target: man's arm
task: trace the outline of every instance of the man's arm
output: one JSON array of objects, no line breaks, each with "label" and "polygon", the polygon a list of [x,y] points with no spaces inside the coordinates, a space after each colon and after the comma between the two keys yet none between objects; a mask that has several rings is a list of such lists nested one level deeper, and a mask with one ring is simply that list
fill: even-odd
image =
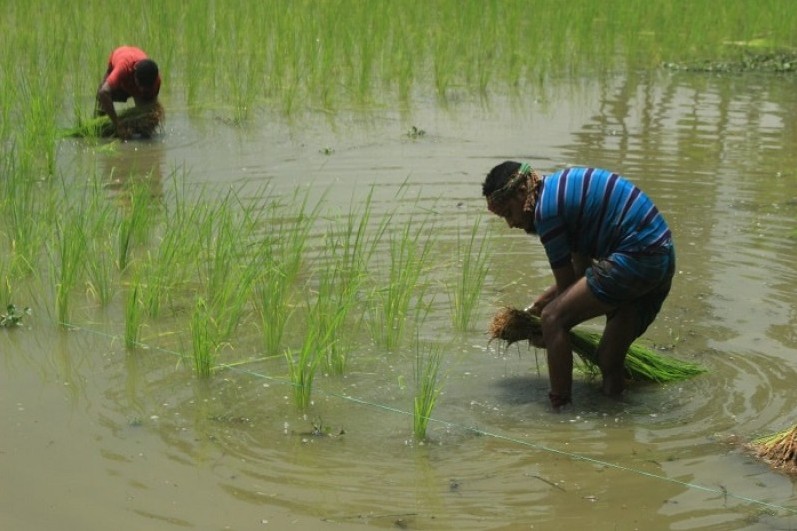
[{"label": "man's arm", "polygon": [[544,307],[576,281],[583,276],[586,269],[592,262],[584,256],[573,253],[571,263],[565,265],[559,268],[551,269],[555,280],[555,284],[551,285],[540,295],[535,300],[532,305],[525,309],[539,316]]},{"label": "man's arm", "polygon": [[97,100],[101,109],[111,120],[116,130],[117,135],[121,138],[126,138],[128,135],[126,129],[120,122],[114,106],[111,94],[111,88],[106,81],[103,81],[97,92]]}]

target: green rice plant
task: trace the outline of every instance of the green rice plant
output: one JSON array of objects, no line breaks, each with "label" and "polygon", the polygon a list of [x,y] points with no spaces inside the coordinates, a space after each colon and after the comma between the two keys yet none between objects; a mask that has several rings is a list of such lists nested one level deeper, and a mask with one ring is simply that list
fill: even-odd
[{"label": "green rice plant", "polygon": [[90,217],[86,222],[86,260],[85,265],[87,280],[87,289],[103,307],[107,306],[111,301],[116,290],[115,278],[116,263],[114,259],[114,239],[119,221],[114,212],[113,207],[99,191],[95,189],[87,213]]},{"label": "green rice plant", "polygon": [[88,291],[93,294],[101,306],[105,307],[111,302],[116,291],[116,287],[115,282],[116,278],[114,274],[116,266],[116,262],[112,259],[113,251],[111,242],[94,239],[88,242],[87,255],[91,258],[86,261],[86,271],[88,279]]},{"label": "green rice plant", "polygon": [[67,325],[69,321],[69,308],[70,294],[76,286],[85,266],[86,248],[86,236],[84,224],[85,216],[81,208],[80,210],[68,212],[65,221],[57,221],[56,226],[56,234],[55,239],[56,255],[52,264],[56,292],[55,299],[57,320],[63,325]]},{"label": "green rice plant", "polygon": [[431,346],[424,350],[417,344],[414,363],[414,384],[413,409],[413,433],[416,440],[421,441],[426,439],[428,425],[442,389],[440,378],[440,370],[442,359],[442,352],[439,347]]},{"label": "green rice plant", "polygon": [[[389,255],[388,276],[386,285],[377,288],[373,291],[369,325],[374,340],[389,350],[396,348],[403,338],[406,322],[413,310],[418,316],[418,310],[423,309],[422,300],[425,288],[420,281],[434,243],[433,232],[425,221],[417,225],[410,218],[400,231],[388,235]],[[419,302],[413,308],[412,301]]]},{"label": "green rice plant", "polygon": [[359,296],[367,277],[367,269],[377,245],[389,222],[390,217],[386,216],[376,227],[372,234],[367,233],[371,216],[371,202],[373,190],[371,190],[363,203],[362,210],[352,208],[342,221],[334,220],[326,236],[325,252],[329,254],[328,261],[316,268],[319,272],[317,300],[311,318],[319,323],[321,330],[329,336],[324,355],[325,368],[332,373],[341,374],[345,371],[347,359],[347,346],[343,343],[352,336],[351,329],[345,334],[341,334],[357,304]]},{"label": "green rice plant", "polygon": [[488,272],[488,257],[487,240],[485,236],[478,238],[480,219],[477,220],[472,227],[469,238],[463,243],[458,234],[455,270],[459,273],[449,296],[452,303],[452,319],[455,330],[463,331],[470,329],[473,315],[478,306],[482,288]]},{"label": "green rice plant", "polygon": [[140,332],[143,320],[143,308],[140,296],[141,292],[141,285],[137,277],[135,278],[128,290],[124,308],[125,321],[124,344],[127,349],[134,349],[139,343]]},{"label": "green rice plant", "polygon": [[[268,354],[277,354],[281,349],[287,323],[293,311],[293,304],[292,300],[303,262],[310,230],[318,217],[318,206],[307,212],[307,196],[299,200],[295,194],[292,200],[285,205],[276,205],[269,213],[265,224],[268,235],[258,247],[259,251],[261,273],[257,278],[254,285],[255,300],[254,305],[260,319],[264,348]],[[291,217],[285,215],[285,211],[295,211]]]},{"label": "green rice plant", "polygon": [[146,238],[151,220],[152,198],[150,187],[147,182],[134,181],[131,189],[127,194],[127,207],[118,226],[118,246],[117,259],[119,271],[124,271],[129,263],[131,249],[136,242],[143,242]]},{"label": "green rice plant", "polygon": [[23,276],[36,272],[39,257],[51,230],[49,224],[54,219],[55,201],[51,190],[40,183],[34,176],[36,171],[31,161],[33,155],[27,154],[17,157],[8,154],[3,161],[3,177],[0,181],[0,193],[4,199],[2,203],[4,217],[6,221],[12,259],[10,266],[13,275]]},{"label": "green rice plant", "polygon": [[217,346],[214,339],[213,330],[215,326],[210,312],[204,299],[197,297],[193,313],[191,319],[190,327],[192,342],[192,350],[194,365],[194,369],[197,376],[201,378],[209,378],[213,373],[215,362]]},{"label": "green rice plant", "polygon": [[319,354],[324,362],[326,369],[335,374],[343,374],[346,368],[347,356],[347,349],[343,342],[351,331],[342,334],[349,315],[356,302],[357,290],[357,284],[356,279],[347,278],[339,267],[321,268],[317,295],[314,303],[310,308],[308,313],[310,322],[319,329],[319,336],[327,338],[319,347],[321,350]]},{"label": "green rice plant", "polygon": [[45,176],[49,178],[55,176],[56,162],[57,130],[55,120],[60,102],[57,92],[48,92],[42,89],[42,81],[53,76],[51,72],[42,71],[39,76],[19,79],[21,93],[25,101],[21,108],[21,139],[20,148],[24,152],[36,155],[32,160],[35,164],[34,169],[39,177]]},{"label": "green rice plant", "polygon": [[290,300],[292,286],[288,278],[275,263],[265,264],[261,275],[255,280],[254,289],[255,296],[254,301],[255,308],[259,316],[264,349],[269,354],[277,354],[280,350],[288,321],[292,311]]},{"label": "green rice plant", "polygon": [[197,258],[200,254],[200,232],[198,228],[206,225],[206,220],[211,214],[210,209],[202,205],[187,205],[183,198],[185,194],[175,189],[173,207],[167,211],[160,234],[155,235],[158,244],[155,252],[148,252],[142,275],[142,301],[149,317],[155,318],[160,315],[163,304],[171,298],[178,287],[186,284],[188,280],[195,278]]},{"label": "green rice plant", "polygon": [[288,364],[289,377],[293,387],[293,395],[296,406],[303,411],[307,409],[311,403],[313,384],[317,370],[322,358],[318,353],[323,349],[325,338],[320,335],[318,327],[311,322],[303,341],[301,349],[297,351],[288,348],[284,353]]}]

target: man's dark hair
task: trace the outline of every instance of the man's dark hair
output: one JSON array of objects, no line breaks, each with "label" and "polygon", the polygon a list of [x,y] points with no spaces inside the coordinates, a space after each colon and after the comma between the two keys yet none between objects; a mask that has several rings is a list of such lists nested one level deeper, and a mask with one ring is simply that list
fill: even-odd
[{"label": "man's dark hair", "polygon": [[144,87],[152,87],[155,83],[159,72],[157,64],[152,59],[144,59],[136,63],[134,70],[137,81]]},{"label": "man's dark hair", "polygon": [[506,185],[510,178],[519,171],[521,164],[513,161],[506,161],[494,167],[488,174],[483,184],[483,195],[488,198],[492,193]]}]

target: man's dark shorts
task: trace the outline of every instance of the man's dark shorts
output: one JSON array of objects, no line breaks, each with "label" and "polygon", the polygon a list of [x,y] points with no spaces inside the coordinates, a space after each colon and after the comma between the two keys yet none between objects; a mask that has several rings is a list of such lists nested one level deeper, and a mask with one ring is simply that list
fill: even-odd
[{"label": "man's dark shorts", "polygon": [[643,334],[656,317],[669,293],[675,269],[675,247],[671,244],[658,253],[632,254],[616,253],[603,260],[597,261],[585,273],[588,286],[594,295],[603,302],[615,306],[631,304],[635,307],[640,318],[637,337]]}]

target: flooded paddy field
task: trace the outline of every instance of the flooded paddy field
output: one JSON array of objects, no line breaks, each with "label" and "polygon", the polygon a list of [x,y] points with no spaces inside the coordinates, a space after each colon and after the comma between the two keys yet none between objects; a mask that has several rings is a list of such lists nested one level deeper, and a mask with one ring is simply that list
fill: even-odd
[{"label": "flooded paddy field", "polygon": [[[5,292],[19,308],[32,308],[19,327],[0,330],[0,527],[10,529],[561,529],[790,529],[797,526],[795,480],[744,452],[743,443],[795,424],[797,356],[797,268],[797,131],[794,126],[797,78],[782,74],[628,69],[584,79],[552,79],[541,92],[492,89],[486,98],[450,86],[446,100],[420,95],[410,105],[357,105],[331,113],[310,107],[292,116],[257,108],[242,124],[225,109],[202,109],[166,83],[161,99],[168,115],[162,132],[149,140],[59,139],[54,149],[55,184],[43,183],[37,191],[70,198],[52,232],[69,225],[73,204],[126,218],[132,198],[148,197],[150,225],[131,250],[128,270],[113,272],[109,299],[100,303],[99,280],[85,271],[74,285],[62,314],[57,286],[63,279],[65,240],[43,240],[42,262]],[[707,373],[673,385],[632,383],[620,401],[603,398],[596,380],[576,374],[573,408],[558,414],[550,411],[544,351],[488,342],[487,323],[498,307],[525,305],[552,281],[540,243],[487,214],[480,186],[491,166],[506,159],[525,160],[545,174],[570,164],[610,168],[632,179],[651,195],[672,227],[679,260],[673,289],[659,317],[641,339],[668,355],[704,365]],[[308,219],[290,303],[270,313],[266,302],[278,298],[273,284],[254,289],[232,332],[212,351],[210,375],[201,376],[196,365],[197,330],[217,326],[223,315],[202,278],[247,278],[244,262],[291,238],[281,220]],[[307,405],[298,407],[290,360],[299,359],[309,330],[332,309],[318,304],[343,252],[350,220],[361,222],[374,250],[363,266],[344,326],[337,330],[346,365],[320,364]],[[143,314],[133,342],[129,342],[130,292],[153,284],[149,258],[163,253],[176,227],[183,242],[202,232],[203,223],[243,212],[252,217],[254,228],[231,222],[255,252],[216,263],[204,251],[167,287],[160,307]],[[475,288],[478,302],[466,327],[452,322],[454,290],[471,233],[486,244],[486,277]],[[407,241],[425,253],[395,336],[396,322],[380,328],[396,254]],[[413,434],[413,402],[417,356],[431,349],[441,354],[440,391],[424,439]],[[287,324],[273,351],[265,330],[284,316]],[[117,258],[119,249],[90,247],[82,261],[94,265],[103,252]],[[4,207],[3,235],[15,225]],[[2,269],[11,272],[11,245]]]}]

